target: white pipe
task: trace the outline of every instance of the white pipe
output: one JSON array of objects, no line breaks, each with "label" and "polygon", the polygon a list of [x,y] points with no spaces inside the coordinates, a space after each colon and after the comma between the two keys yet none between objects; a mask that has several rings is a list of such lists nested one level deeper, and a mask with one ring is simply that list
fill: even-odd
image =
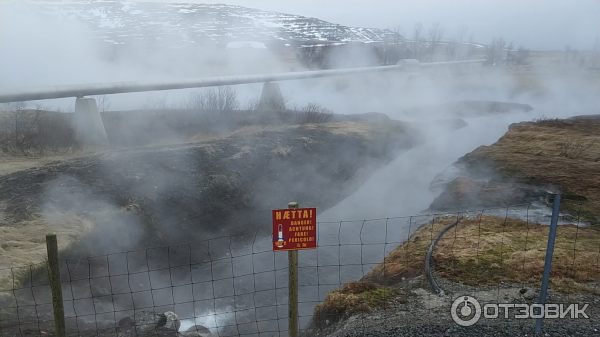
[{"label": "white pipe", "polygon": [[151,82],[123,82],[87,84],[16,89],[0,91],[0,103],[73,97],[81,97],[95,95],[99,95],[168,90],[233,85],[314,78],[386,71],[429,67],[464,64],[482,63],[486,60],[451,61],[420,64],[417,60],[400,60],[397,65],[326,70],[264,74],[240,76],[231,76]]}]

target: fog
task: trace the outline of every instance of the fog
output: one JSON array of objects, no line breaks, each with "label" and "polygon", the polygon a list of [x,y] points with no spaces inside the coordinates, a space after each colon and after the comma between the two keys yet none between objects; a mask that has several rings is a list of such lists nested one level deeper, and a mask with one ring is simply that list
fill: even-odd
[{"label": "fog", "polygon": [[[315,102],[338,113],[347,114],[379,112],[399,120],[421,123],[428,143],[404,153],[389,165],[376,172],[356,193],[321,215],[323,219],[333,221],[411,215],[425,210],[436,195],[427,189],[432,178],[463,155],[479,146],[492,144],[505,133],[509,124],[542,116],[561,117],[594,113],[599,101],[594,79],[586,78],[584,72],[576,71],[566,76],[560,68],[560,55],[546,58],[538,70],[525,78],[534,82],[541,90],[519,90],[517,80],[501,68],[481,71],[476,66],[464,71],[471,77],[458,77],[445,69],[410,80],[407,74],[394,73],[363,75],[281,82],[280,87],[290,106]],[[302,67],[297,62],[283,59],[269,50],[217,50],[213,46],[201,44],[183,51],[142,45],[135,45],[123,51],[117,59],[106,58],[107,48],[88,38],[92,28],[83,22],[67,17],[44,15],[21,6],[18,2],[1,4],[0,19],[0,88],[7,89],[37,86],[126,81],[171,80],[180,78],[287,71]],[[393,12],[401,22],[407,11],[388,9],[404,7],[420,12],[430,21],[438,20],[437,14],[421,8],[433,6],[450,17],[443,22],[467,24],[498,9],[499,2],[487,2],[487,7],[480,4],[456,2],[442,4],[434,1],[423,5],[412,2],[371,6],[360,22],[356,16],[371,2],[352,1],[344,2],[344,11],[327,10],[339,5],[339,1],[297,2],[244,1],[244,5],[314,16],[336,22],[335,12],[348,16],[339,23],[369,26],[373,17],[380,17],[379,26],[384,28]],[[598,3],[575,1],[572,6],[562,12],[563,16],[549,29],[550,16],[540,14],[563,8],[564,2],[504,3],[495,20],[500,20],[517,8],[516,17],[528,12],[532,21],[521,23],[532,29],[502,31],[508,27],[519,28],[518,24],[496,25],[492,19],[484,28],[469,27],[484,44],[492,36],[503,36],[509,41],[538,39],[542,45],[551,31],[559,41],[566,31],[578,39],[591,38],[594,28],[586,18],[592,16],[598,8]],[[530,104],[534,112],[465,119],[468,127],[453,132],[429,124],[434,121],[456,117],[445,111],[431,111],[424,115],[408,113],[408,109],[461,100],[487,100]],[[141,109],[153,101],[165,100],[166,107],[180,107],[194,90],[175,90],[160,92],[108,95],[111,110]],[[173,174],[161,169],[146,175],[158,177],[145,183],[143,192],[159,193],[175,179]],[[259,96],[261,84],[235,86],[242,102]],[[73,110],[74,98],[34,102],[46,107]],[[357,52],[349,56],[355,60],[369,61],[374,55]],[[584,11],[586,15],[574,21],[572,13]],[[456,15],[456,8],[475,8]],[[404,26],[409,28],[415,18],[412,14]],[[573,25],[560,25],[561,20],[566,20]],[[104,167],[109,173],[115,167]],[[116,163],[124,168],[129,163]],[[134,127],[126,132],[136,133]],[[472,81],[481,81],[475,86]]]},{"label": "fog", "polygon": [[[206,1],[195,0],[187,2],[202,3],[223,3],[307,16],[348,26],[382,28],[394,28],[400,26],[404,32],[410,34],[413,26],[418,22],[422,22],[426,27],[435,22],[441,22],[450,32],[462,24],[470,27],[476,41],[485,43],[494,37],[503,36],[517,45],[521,44],[537,50],[561,50],[567,45],[580,49],[591,49],[595,38],[600,35],[600,2],[593,0],[584,0],[564,1],[560,0],[540,1],[522,1],[488,0],[484,1],[458,0],[449,1],[439,0],[420,1],[416,0],[401,1],[389,0],[253,0],[231,0],[227,1],[211,0]],[[181,2],[177,0],[151,0],[155,2]]]},{"label": "fog", "polygon": [[[281,92],[294,104],[318,103],[338,113],[349,114],[379,112],[398,120],[421,123],[426,143],[402,153],[388,165],[377,170],[356,192],[332,208],[319,211],[319,221],[336,221],[408,216],[426,212],[436,193],[429,191],[430,180],[460,157],[480,146],[493,144],[506,132],[510,124],[540,117],[570,117],[576,115],[599,113],[598,79],[587,78],[582,70],[568,75],[555,69],[559,64],[554,57],[544,65],[544,70],[530,76],[542,90],[517,90],[518,82],[500,67],[495,69],[469,68],[467,74],[483,74],[465,78],[444,70],[411,78],[405,74],[391,73],[281,82]],[[180,78],[287,71],[300,66],[269,52],[224,51],[201,45],[184,52],[138,46],[126,52],[116,61],[107,61],[104,49],[88,39],[90,28],[81,22],[65,18],[50,19],[12,4],[2,4],[0,12],[0,89],[69,84],[124,81],[171,80]],[[426,25],[440,20],[450,30],[459,25],[468,25],[477,42],[488,43],[493,37],[502,36],[507,40],[533,48],[562,50],[566,43],[581,49],[590,48],[599,33],[600,2],[592,1],[499,2],[445,1],[308,1],[233,1],[227,3],[310,16],[346,25],[386,28],[400,25],[408,32],[417,20]],[[46,188],[45,210],[99,212],[96,219],[103,232],[95,232],[93,249],[96,254],[128,250],[138,240],[140,219],[133,214],[125,216],[116,215],[120,210],[109,201],[90,194],[86,185],[75,179],[68,180],[61,176]],[[426,114],[409,113],[411,108],[451,102],[460,100],[486,100],[529,104],[535,109],[531,112],[463,117],[468,125],[458,130],[432,122],[458,117],[443,110],[433,110]],[[140,181],[133,190],[152,199],[165,191],[192,185],[192,178],[181,181],[176,163],[160,163],[148,171],[138,172]],[[179,107],[194,89],[151,93],[109,95],[112,110],[140,109],[151,99],[166,99],[168,106]],[[103,162],[96,169],[110,181],[113,170],[131,170],[135,164],[126,159]],[[257,97],[262,85],[235,86],[242,101]],[[36,102],[48,107],[70,110],[74,105],[74,98]],[[178,223],[166,204],[155,204],[157,212],[164,214],[163,223]],[[373,56],[358,53],[354,58],[367,60]],[[303,264],[314,262],[307,252]],[[353,148],[340,149],[351,156]],[[474,79],[482,82],[475,85],[466,83]],[[356,272],[347,277],[361,277]],[[203,236],[202,230],[198,229],[196,235]],[[282,208],[290,200],[282,200]],[[194,158],[179,158],[183,162]]]}]

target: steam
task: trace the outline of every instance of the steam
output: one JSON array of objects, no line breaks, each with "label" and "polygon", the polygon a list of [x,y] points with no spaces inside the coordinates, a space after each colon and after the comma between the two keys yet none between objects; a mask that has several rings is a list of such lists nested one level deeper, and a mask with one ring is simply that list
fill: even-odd
[{"label": "steam", "polygon": [[41,214],[46,223],[56,226],[63,226],[56,219],[56,213],[69,214],[76,214],[82,218],[89,220],[94,224],[81,243],[72,244],[77,250],[84,246],[84,252],[93,255],[107,254],[117,252],[126,251],[137,244],[143,236],[143,229],[140,225],[140,220],[135,214],[126,212],[104,198],[93,194],[91,188],[74,177],[66,176],[59,176],[47,185],[42,197]]},{"label": "steam", "polygon": [[[349,114],[377,111],[399,120],[419,123],[427,143],[406,151],[389,165],[378,170],[357,192],[330,209],[319,214],[319,221],[335,221],[413,215],[426,210],[436,194],[428,189],[431,180],[460,157],[482,145],[490,145],[503,135],[511,123],[526,121],[543,115],[550,118],[599,113],[598,81],[584,71],[570,69],[567,73],[554,55],[541,54],[532,61],[533,68],[517,75],[506,70],[472,68],[459,76],[445,70],[426,72],[415,79],[401,73],[372,74],[330,78],[324,78],[280,83],[283,94],[299,105],[314,101],[338,113]],[[207,44],[199,44],[184,51],[146,46],[137,46],[119,51],[117,59],[106,58],[114,51],[100,48],[89,40],[90,28],[83,23],[62,17],[52,18],[13,4],[3,4],[0,19],[2,38],[0,42],[0,88],[103,82],[161,80],[194,77],[289,71],[292,67],[273,52],[262,50],[250,53],[234,49],[225,52]],[[131,250],[145,236],[140,217],[126,208],[135,206],[135,200],[124,200],[118,205],[104,197],[120,180],[110,180],[118,174],[126,174],[137,182],[131,192],[150,200],[190,183],[181,180],[180,164],[197,160],[180,153],[176,162],[159,163],[146,170],[141,169],[125,154],[115,160],[109,156],[100,158],[97,171],[88,179],[105,179],[103,191],[92,191],[86,178],[64,175],[54,180],[46,187],[42,212],[46,216],[55,212],[75,212],[89,218],[96,224],[85,243],[87,253],[102,254]],[[531,105],[535,110],[529,113],[517,113],[466,119],[467,127],[454,131],[449,126],[433,122],[457,117],[446,111],[431,111],[426,116],[406,113],[409,108],[462,100],[506,101]],[[179,90],[168,92],[110,95],[111,110],[136,109],[153,100],[164,100],[166,106],[182,104],[194,90]],[[198,323],[212,329],[235,318],[217,311],[196,312],[197,319],[182,320],[181,331]],[[174,215],[168,212],[169,205],[156,203],[156,210],[161,222],[174,232],[178,230]],[[258,96],[261,85],[236,86],[241,101]],[[342,62],[349,57],[360,63],[372,62],[371,55],[354,50],[350,55],[334,58],[334,62]],[[67,109],[75,104],[72,98],[41,102],[47,106]],[[301,190],[302,182],[290,179],[289,190]],[[311,172],[316,182],[327,179],[314,167]],[[348,147],[339,152],[351,157],[355,149]],[[160,275],[158,282],[166,282],[168,275]],[[192,313],[178,313],[182,317],[189,317]],[[198,229],[198,237],[207,234]],[[282,207],[290,200],[282,200]]]},{"label": "steam", "polygon": [[223,313],[219,314],[214,311],[196,311],[195,315],[195,319],[182,320],[181,323],[180,331],[186,331],[191,327],[195,325],[201,325],[207,328],[212,331],[217,331],[223,327],[231,324],[231,322],[235,320],[236,313],[234,307],[227,307],[222,309]]},{"label": "steam", "polygon": [[[406,33],[418,22],[423,22],[426,27],[435,22],[440,22],[450,29],[463,25],[468,25],[475,34],[475,42],[486,43],[496,37],[503,35],[515,41],[516,45],[523,44],[537,50],[561,50],[567,43],[579,49],[586,49],[590,47],[590,42],[599,34],[597,18],[600,13],[600,3],[593,1],[571,1],[551,0],[543,2],[510,3],[500,0],[477,2],[466,0],[457,0],[449,2],[443,0],[415,1],[374,0],[368,1],[345,1],[341,10],[340,1],[302,0],[293,1],[261,0],[228,0],[228,4],[252,7],[261,9],[314,17],[331,22],[354,27],[375,27],[383,29],[401,26]],[[222,3],[222,0],[191,0],[195,3]],[[152,0],[158,2],[179,2],[179,0]]]},{"label": "steam", "polygon": [[[210,43],[197,43],[182,49],[171,49],[161,46],[141,45],[132,41],[125,47],[111,47],[90,39],[92,28],[85,23],[65,14],[47,14],[18,2],[3,3],[0,19],[2,35],[0,42],[0,57],[3,61],[0,65],[0,87],[13,89],[34,86],[44,86],[129,81],[155,81],[199,77],[220,76],[285,71],[290,71],[290,67],[281,61],[277,55],[260,51],[247,51],[235,49],[218,49]],[[138,109],[149,100],[166,99],[167,106],[180,106],[194,90],[179,90],[175,91],[110,95],[111,109],[116,110]],[[30,103],[65,110],[72,109],[74,105],[73,99],[57,99]],[[257,97],[260,92],[261,85],[238,86],[242,100],[248,97]]]}]

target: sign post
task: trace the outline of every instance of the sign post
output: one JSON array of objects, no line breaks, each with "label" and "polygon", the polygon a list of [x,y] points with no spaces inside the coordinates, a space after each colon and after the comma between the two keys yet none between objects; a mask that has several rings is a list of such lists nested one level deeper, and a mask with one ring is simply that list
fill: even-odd
[{"label": "sign post", "polygon": [[289,337],[298,337],[299,327],[298,294],[298,250],[307,249],[316,249],[316,208],[311,208],[299,209],[297,202],[290,202],[287,209],[277,210],[273,210],[273,249],[275,252],[280,251],[288,251],[289,275],[288,294],[289,332]]}]

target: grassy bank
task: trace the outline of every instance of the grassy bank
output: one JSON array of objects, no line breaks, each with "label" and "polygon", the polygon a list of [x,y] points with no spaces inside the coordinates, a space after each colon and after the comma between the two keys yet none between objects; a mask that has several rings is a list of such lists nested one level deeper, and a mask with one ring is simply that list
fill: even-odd
[{"label": "grassy bank", "polygon": [[[474,218],[464,218],[454,227],[442,236],[435,247],[432,260],[436,276],[453,281],[469,285],[492,286],[504,283],[539,285],[541,282],[549,230],[549,226],[530,223],[520,220],[481,215]],[[593,284],[599,280],[600,270],[600,233],[594,229],[578,227],[574,225],[562,225],[558,227],[550,281],[551,289],[565,293],[580,292],[591,292],[600,294],[600,289]],[[385,260],[366,275],[363,279],[389,285],[397,283],[404,277],[410,277],[423,274],[425,257],[433,237],[457,218],[453,216],[440,218],[416,231],[409,240],[393,251]]]},{"label": "grassy bank", "polygon": [[532,185],[552,185],[557,187],[565,200],[562,206],[562,211],[581,216],[582,220],[587,220],[596,225],[600,224],[600,157],[600,120],[589,119],[571,120],[544,119],[533,122],[514,124],[494,145],[480,147],[461,158],[458,162],[466,165],[468,169],[474,173],[483,172],[497,176],[504,180],[523,182]]}]

